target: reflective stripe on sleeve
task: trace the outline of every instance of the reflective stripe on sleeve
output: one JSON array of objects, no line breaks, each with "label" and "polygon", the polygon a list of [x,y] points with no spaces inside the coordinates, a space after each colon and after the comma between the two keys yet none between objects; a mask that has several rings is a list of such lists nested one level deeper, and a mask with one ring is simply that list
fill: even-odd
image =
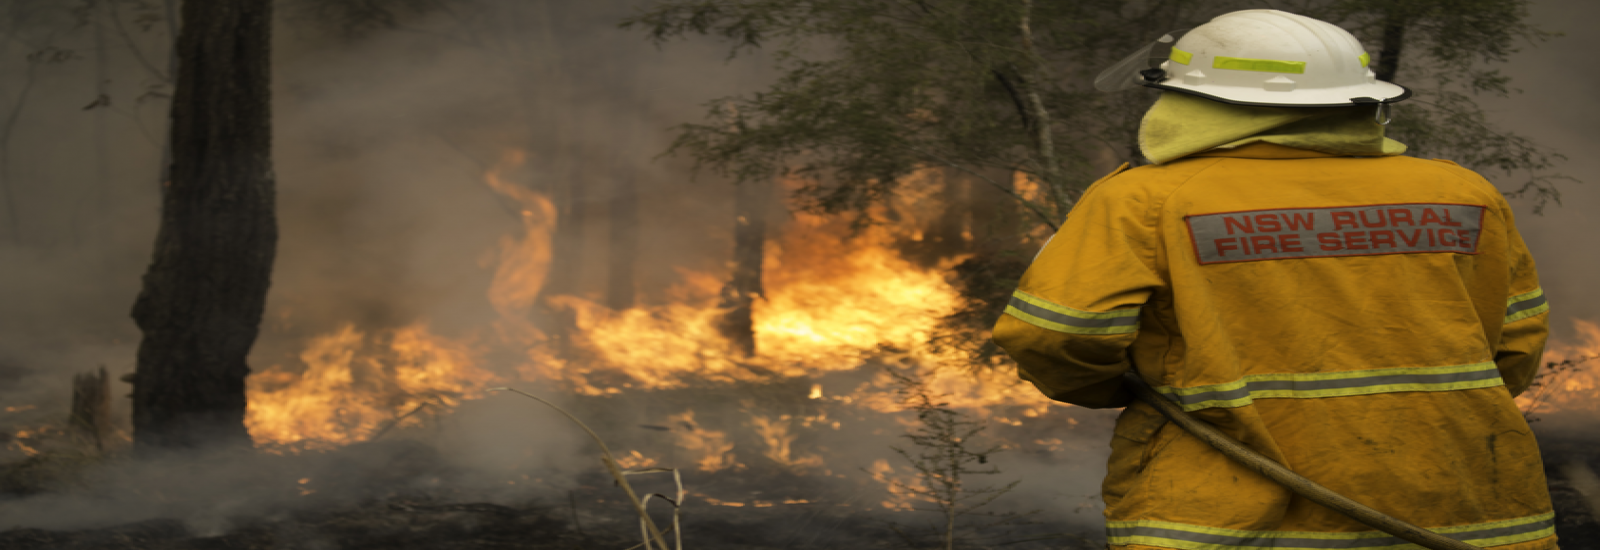
[{"label": "reflective stripe on sleeve", "polygon": [[1506,316],[1504,320],[1506,324],[1535,316],[1548,311],[1549,306],[1541,288],[1531,292],[1511,297],[1507,302]]},{"label": "reflective stripe on sleeve", "polygon": [[[1135,544],[1187,550],[1323,549],[1401,550],[1419,547],[1386,533],[1376,531],[1344,532],[1246,531],[1206,527],[1163,521],[1142,520],[1122,522],[1107,522],[1108,542],[1115,546]],[[1456,540],[1479,546],[1497,546],[1536,540],[1554,535],[1554,512],[1510,520],[1435,529],[1431,531]]]},{"label": "reflective stripe on sleeve", "polygon": [[1120,309],[1102,313],[1083,311],[1054,303],[1019,290],[1015,292],[1004,313],[1030,324],[1054,331],[1075,334],[1123,334],[1137,332],[1139,308]]},{"label": "reflective stripe on sleeve", "polygon": [[1476,364],[1439,367],[1410,367],[1323,373],[1247,375],[1238,381],[1222,384],[1184,388],[1164,386],[1155,389],[1188,411],[1210,408],[1231,408],[1249,405],[1256,399],[1271,398],[1319,398],[1415,391],[1449,391],[1492,387],[1504,385],[1495,363],[1485,362]]}]

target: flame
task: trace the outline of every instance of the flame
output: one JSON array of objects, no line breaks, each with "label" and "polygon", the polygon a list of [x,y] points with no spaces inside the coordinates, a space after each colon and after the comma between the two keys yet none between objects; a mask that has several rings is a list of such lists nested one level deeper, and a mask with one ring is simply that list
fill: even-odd
[{"label": "flame", "polygon": [[[680,269],[681,282],[668,291],[666,303],[614,311],[585,296],[542,296],[550,265],[556,209],[546,196],[510,182],[506,174],[522,165],[525,156],[513,150],[483,175],[485,184],[511,204],[521,227],[498,242],[487,297],[497,313],[498,341],[521,350],[528,359],[515,367],[521,377],[591,396],[615,395],[627,390],[662,390],[717,383],[762,383],[859,369],[872,364],[893,364],[918,373],[928,391],[948,406],[974,409],[983,416],[990,407],[1014,407],[1005,414],[1038,417],[1051,403],[1004,367],[975,369],[961,352],[937,350],[927,344],[943,318],[964,307],[964,299],[945,275],[963,256],[930,263],[914,263],[899,252],[908,243],[917,242],[940,212],[943,181],[930,171],[907,178],[889,205],[869,213],[874,222],[861,229],[844,220],[802,213],[794,215],[782,234],[768,238],[762,260],[764,292],[750,310],[757,351],[752,358],[735,351],[722,332],[727,311],[720,306],[726,274]],[[369,334],[348,325],[310,341],[297,368],[271,367],[251,377],[247,424],[259,445],[318,449],[369,439],[395,426],[419,423],[411,414],[424,408],[437,413],[481,392],[495,376],[477,366],[478,354],[471,345],[434,336],[420,323],[402,330]],[[748,426],[761,443],[762,456],[793,469],[819,467],[823,459],[796,448],[798,429],[840,428],[840,422],[823,417],[752,414]],[[709,472],[741,468],[730,433],[699,427],[691,410],[671,417],[677,445],[689,451],[698,470]],[[821,384],[812,384],[808,399],[834,401],[884,413],[903,411],[894,376],[879,372],[854,388],[838,388],[824,395]],[[565,311],[574,326],[558,340],[542,333],[532,320],[538,307]],[[656,461],[636,451],[619,460],[641,468]]]},{"label": "flame", "polygon": [[[440,413],[457,405],[461,399],[480,397],[495,375],[478,367],[477,353],[468,344],[432,335],[422,322],[410,326],[369,336],[349,323],[332,333],[312,339],[300,356],[301,368],[272,367],[252,375],[247,382],[248,404],[245,424],[257,445],[290,449],[327,448],[371,438],[394,427],[418,424],[418,412]],[[498,261],[487,295],[501,316],[497,327],[507,341],[536,342],[543,337],[528,319],[549,268],[551,236],[556,218],[555,207],[545,196],[506,181],[502,174],[523,165],[524,154],[512,150],[483,175],[485,184],[514,203],[522,235],[503,237],[498,246]],[[287,320],[288,309],[278,312]]]},{"label": "flame", "polygon": [[1547,348],[1543,356],[1544,364],[1535,385],[1516,399],[1520,408],[1527,413],[1544,413],[1577,411],[1600,412],[1600,324],[1591,321],[1573,320],[1579,340],[1575,343],[1553,342]]},{"label": "flame", "polygon": [[726,432],[704,429],[694,422],[694,412],[692,410],[669,417],[669,421],[685,430],[673,430],[680,434],[676,444],[700,456],[694,461],[700,470],[706,472],[714,472],[733,467],[743,467],[736,462],[733,454],[734,444],[728,440]]},{"label": "flame", "polygon": [[903,511],[909,511],[914,509],[914,503],[919,500],[914,488],[920,487],[920,481],[915,476],[905,475],[897,475],[896,469],[885,459],[877,459],[867,471],[875,481],[884,485],[889,494],[889,498],[879,503],[884,509]]},{"label": "flame", "polygon": [[491,189],[515,202],[522,230],[522,237],[505,236],[500,241],[497,267],[488,292],[489,301],[500,314],[502,336],[510,340],[529,342],[540,340],[541,335],[528,319],[528,313],[534,305],[544,285],[551,259],[551,241],[557,217],[555,206],[546,196],[523,187],[506,182],[501,175],[506,171],[523,165],[524,155],[519,151],[510,151],[505,154],[500,162],[484,174],[485,182]]},{"label": "flame", "polygon": [[792,445],[796,437],[791,431],[793,420],[790,415],[781,415],[776,420],[762,415],[752,415],[752,425],[767,447],[763,454],[776,463],[790,467],[819,467],[824,462],[820,456],[810,454],[796,458],[792,456]]},{"label": "flame", "polygon": [[300,356],[304,369],[299,372],[275,365],[247,379],[248,404],[245,423],[257,445],[293,448],[325,448],[365,440],[382,430],[419,421],[411,415],[427,407],[448,410],[462,399],[478,396],[497,377],[477,367],[475,353],[465,345],[430,334],[425,326],[417,324],[372,337],[348,324],[329,335],[314,338]]},{"label": "flame", "polygon": [[656,459],[645,456],[637,450],[632,450],[627,454],[617,458],[616,462],[618,466],[624,469],[639,469],[655,467],[658,463]]},{"label": "flame", "polygon": [[[717,306],[723,278],[709,273],[684,272],[684,281],[670,292],[677,299],[669,304],[614,311],[590,299],[573,296],[549,297],[547,303],[570,312],[578,330],[571,340],[588,355],[585,361],[565,361],[544,348],[529,350],[531,362],[519,369],[528,380],[557,380],[581,395],[609,395],[628,389],[677,389],[696,383],[761,382],[781,378],[807,377],[859,368],[870,359],[890,357],[916,366],[929,378],[929,386],[953,406],[1025,405],[1039,415],[1049,402],[1006,369],[980,370],[980,382],[975,384],[969,371],[966,357],[956,352],[934,352],[927,343],[941,319],[962,307],[963,299],[944,274],[964,257],[949,258],[933,266],[917,265],[901,256],[896,246],[915,237],[926,216],[914,205],[900,208],[897,223],[879,223],[857,232],[844,220],[800,213],[783,235],[767,242],[763,262],[765,295],[751,306],[757,357],[742,357],[733,351],[720,327],[725,311]],[[850,394],[827,398],[859,403],[885,413],[904,409],[892,395],[892,378],[882,375]],[[914,203],[935,200],[938,182],[912,179],[896,200]],[[819,385],[811,392],[811,399],[824,399]]]}]

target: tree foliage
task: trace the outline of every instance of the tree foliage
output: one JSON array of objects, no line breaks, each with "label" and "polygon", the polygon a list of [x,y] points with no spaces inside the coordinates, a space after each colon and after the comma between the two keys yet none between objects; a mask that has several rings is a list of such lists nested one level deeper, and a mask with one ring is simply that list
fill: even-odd
[{"label": "tree foliage", "polygon": [[[934,168],[960,174],[1011,196],[1031,222],[970,251],[973,256],[956,269],[956,281],[971,301],[968,308],[949,318],[934,342],[971,351],[982,360],[995,353],[985,334],[1009,296],[1009,288],[1031,257],[1030,227],[1056,227],[1084,187],[1119,162],[1141,162],[1136,139],[1139,120],[1157,94],[1145,89],[1100,94],[1091,86],[1096,73],[1168,31],[1195,27],[1215,16],[1259,3],[1189,0],[1032,2],[1017,0],[667,0],[640,11],[622,25],[642,30],[657,44],[698,34],[723,39],[732,57],[760,50],[772,57],[781,75],[772,86],[754,94],[713,99],[705,122],[682,125],[670,152],[692,157],[699,166],[747,183],[786,175],[806,182],[795,195],[806,209],[860,216],[895,192],[899,180],[916,170]],[[1388,132],[1418,156],[1449,158],[1502,182],[1513,196],[1531,195],[1536,210],[1559,195],[1553,183],[1565,177],[1548,172],[1563,158],[1559,153],[1495,126],[1477,100],[1516,92],[1498,66],[1520,47],[1553,37],[1526,22],[1528,0],[1285,0],[1273,6],[1338,24],[1352,31],[1374,55],[1376,73],[1414,89],[1416,96],[1394,107]],[[1028,193],[1016,180],[1037,182],[1042,192]]]},{"label": "tree foliage", "polygon": [[1555,184],[1570,177],[1549,172],[1566,158],[1561,153],[1496,126],[1478,102],[1481,97],[1503,98],[1519,92],[1499,67],[1524,46],[1535,45],[1560,35],[1537,28],[1527,22],[1529,0],[1304,0],[1288,8],[1339,23],[1376,46],[1378,78],[1409,86],[1417,95],[1395,106],[1388,134],[1409,146],[1411,155],[1450,159],[1499,181],[1509,196],[1530,198],[1536,214],[1550,201],[1559,202],[1560,194]]},{"label": "tree foliage", "polygon": [[[1054,225],[1110,158],[1131,160],[1137,116],[1154,96],[1148,93],[1098,95],[1089,83],[1099,66],[1200,15],[1228,6],[1230,2],[1157,2],[1135,5],[1120,1],[1042,2],[1003,0],[831,0],[792,2],[776,0],[694,0],[659,3],[623,23],[644,30],[658,42],[694,34],[716,35],[731,42],[730,55],[768,48],[783,74],[770,89],[751,95],[713,100],[707,123],[685,124],[672,150],[692,156],[699,164],[744,182],[795,174],[809,183],[798,192],[807,207],[824,212],[859,212],[894,192],[898,179],[920,168],[937,167],[961,173],[1017,197],[1040,223]],[[1020,173],[1045,184],[1039,197],[1024,197],[1011,186],[1010,173]]]},{"label": "tree foliage", "polygon": [[[1041,223],[1053,226],[1072,204],[1078,192],[1116,160],[1138,161],[1135,141],[1138,119],[1155,95],[1145,90],[1103,95],[1088,85],[1097,71],[1166,31],[1197,26],[1215,15],[1248,6],[1228,1],[1113,1],[1039,2],[1011,0],[681,0],[656,3],[623,22],[659,43],[691,35],[717,36],[730,44],[730,57],[759,49],[769,52],[783,75],[765,91],[711,101],[706,122],[684,125],[671,151],[691,156],[702,166],[744,181],[795,174],[809,183],[798,192],[807,207],[826,212],[860,212],[892,193],[898,179],[920,168],[937,167],[959,171],[1015,196]],[[1291,0],[1278,7],[1342,24],[1375,48],[1381,77],[1395,78],[1402,58],[1408,60],[1400,81],[1418,91],[1417,98],[1397,107],[1391,133],[1421,154],[1450,157],[1474,169],[1528,174],[1528,192],[1554,198],[1547,170],[1563,157],[1520,136],[1495,129],[1475,100],[1483,94],[1509,95],[1509,79],[1495,67],[1521,46],[1553,36],[1526,23],[1527,0]],[[1044,184],[1045,192],[1029,201],[1011,186],[1007,173],[1020,173]]]}]

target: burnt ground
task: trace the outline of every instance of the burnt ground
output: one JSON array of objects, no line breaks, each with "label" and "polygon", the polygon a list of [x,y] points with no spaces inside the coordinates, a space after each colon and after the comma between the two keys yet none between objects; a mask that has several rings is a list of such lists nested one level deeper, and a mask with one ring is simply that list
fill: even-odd
[{"label": "burnt ground", "polygon": [[1600,444],[1595,433],[1556,432],[1538,434],[1551,496],[1556,512],[1556,531],[1563,549],[1570,550],[1600,549],[1600,510],[1593,509],[1586,500],[1600,505],[1600,495],[1583,495],[1569,477],[1571,465],[1580,463],[1592,472],[1600,473]]},{"label": "burnt ground", "polygon": [[[0,548],[7,550],[61,550],[500,549],[627,549],[639,546],[639,526],[622,494],[598,469],[558,482],[545,481],[532,492],[546,497],[538,501],[493,498],[467,476],[440,464],[432,448],[393,442],[371,446],[382,459],[355,459],[361,448],[339,455],[341,469],[303,463],[285,464],[284,471],[338,471],[312,484],[315,494],[257,492],[253,498],[266,501],[222,518],[196,522],[194,509],[163,510],[138,520],[97,522],[111,527],[45,529],[23,528],[0,532]],[[685,480],[691,495],[682,517],[685,547],[712,550],[927,548],[938,531],[936,514],[885,510],[881,485],[824,476],[802,476],[779,469],[756,467]],[[1557,518],[1557,531],[1565,550],[1600,549],[1600,516],[1569,476],[1575,463],[1600,473],[1600,442],[1592,431],[1557,428],[1536,423]],[[1011,550],[1103,548],[1104,538],[1091,520],[1098,510],[1088,510],[1074,523],[1062,522],[1060,508],[993,526],[971,527],[962,532],[968,547]],[[640,491],[669,492],[672,484],[658,478],[633,481]],[[0,508],[25,496],[0,489]],[[972,518],[968,525],[994,522],[995,518]],[[671,522],[663,512],[654,515],[663,526]],[[291,476],[287,490],[300,489]]]},{"label": "burnt ground", "polygon": [[[430,446],[397,441],[378,444],[360,444],[326,456],[276,457],[273,462],[238,459],[257,474],[249,483],[188,497],[172,495],[138,521],[90,520],[109,527],[44,529],[23,528],[0,531],[0,550],[138,550],[591,549],[623,550],[640,545],[639,523],[621,491],[597,468],[569,479],[527,481],[523,494],[543,495],[540,501],[520,501],[498,498],[469,472],[452,470]],[[883,486],[859,476],[825,477],[756,466],[714,475],[685,475],[690,494],[681,518],[686,549],[850,549],[931,547],[937,514],[883,509]],[[1003,547],[1009,550],[1096,548],[1098,535],[1082,525],[1028,521],[1041,515],[1018,518],[973,518],[959,535],[972,543],[963,547]],[[25,495],[0,491],[0,524],[17,523],[4,512],[32,512],[5,505],[37,501],[40,514],[93,516],[97,495],[62,505],[49,503],[47,491]],[[203,474],[180,472],[175,476],[121,488],[126,492],[204,480]],[[629,478],[637,491],[671,493],[671,479],[658,476],[649,479]],[[248,491],[251,503],[243,509],[225,508],[228,495]],[[655,501],[652,515],[664,529],[672,523],[667,508]],[[316,481],[301,485],[294,478],[307,471],[322,472]],[[222,518],[206,513],[208,509],[238,510]],[[196,501],[174,506],[172,498]],[[302,495],[294,491],[307,487],[317,488]],[[117,513],[130,514],[123,503]],[[280,473],[292,473],[285,484]]]},{"label": "burnt ground", "polygon": [[[233,518],[224,533],[204,534],[182,521],[170,519],[149,520],[104,528],[67,531],[19,528],[0,533],[0,547],[9,550],[116,550],[449,549],[627,549],[639,545],[638,527],[616,489],[595,478],[572,493],[567,506],[533,504],[515,505],[449,502],[436,498],[400,495],[325,508],[313,507],[267,517]],[[699,505],[683,514],[684,547],[700,549],[735,549],[890,548],[927,547],[932,530],[923,526],[927,513],[870,511],[857,502],[826,501],[755,508]],[[1032,525],[1022,528],[987,530],[985,540],[973,540],[980,547],[1080,549],[1097,548],[1090,533],[1051,533],[1060,526]],[[664,528],[671,521],[657,514]]]}]

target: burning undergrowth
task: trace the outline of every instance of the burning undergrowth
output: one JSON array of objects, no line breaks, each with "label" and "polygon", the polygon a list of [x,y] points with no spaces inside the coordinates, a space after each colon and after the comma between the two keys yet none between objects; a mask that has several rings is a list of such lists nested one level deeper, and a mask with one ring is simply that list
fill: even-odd
[{"label": "burning undergrowth", "polygon": [[[993,479],[977,480],[971,490],[1028,480],[991,505],[1002,516],[1046,507],[1044,523],[1013,522],[986,532],[963,532],[993,545],[1063,532],[1097,532],[1098,488],[1114,413],[1053,405],[1018,380],[1010,365],[954,346],[934,345],[944,320],[976,310],[954,274],[972,272],[971,256],[957,247],[931,256],[918,244],[941,209],[938,174],[919,174],[865,226],[799,213],[767,239],[762,261],[764,291],[749,309],[754,354],[739,349],[726,334],[726,272],[680,269],[680,281],[655,302],[614,310],[593,294],[545,295],[557,212],[548,198],[503,176],[522,160],[511,153],[484,180],[511,206],[519,229],[493,246],[484,267],[494,275],[484,292],[496,316],[469,330],[436,331],[425,317],[384,329],[348,323],[306,339],[296,355],[258,370],[249,381],[248,427],[259,452],[74,464],[70,483],[21,499],[0,502],[0,514],[14,525],[75,529],[162,518],[182,520],[181,536],[262,536],[284,540],[286,526],[317,530],[335,541],[351,525],[389,525],[405,514],[446,517],[439,533],[456,534],[469,523],[496,534],[511,528],[540,529],[553,540],[597,540],[638,530],[630,511],[580,432],[534,404],[492,395],[488,388],[507,385],[552,398],[596,428],[625,468],[677,468],[687,488],[685,530],[704,547],[827,547],[871,541],[915,541],[940,532],[945,516],[917,511],[941,510],[937,475],[892,448],[923,444],[906,434],[929,434],[928,417],[982,429],[965,446]],[[1585,360],[1600,353],[1600,327],[1582,323],[1578,345],[1553,345],[1546,376],[1519,404],[1536,416],[1589,410],[1599,377]],[[44,456],[49,429],[10,439],[7,451]],[[1078,544],[1056,535],[1013,546]],[[659,480],[639,481],[645,491],[671,493]],[[463,502],[481,503],[482,509],[455,510]],[[915,262],[906,250],[924,250]]]},{"label": "burning undergrowth", "polygon": [[[1018,493],[996,510],[1047,506],[1090,511],[1110,415],[1052,406],[998,361],[975,366],[963,352],[928,345],[943,318],[964,308],[964,298],[945,274],[967,257],[959,252],[913,262],[902,254],[940,207],[929,202],[943,181],[929,173],[906,182],[907,192],[864,227],[820,216],[797,214],[765,242],[763,293],[750,307],[755,353],[738,350],[726,336],[725,273],[682,270],[680,282],[651,304],[620,310],[606,308],[594,295],[541,295],[548,274],[556,212],[547,198],[501,176],[522,160],[511,153],[484,178],[517,214],[519,231],[500,240],[485,267],[495,274],[485,293],[498,316],[469,331],[437,331],[424,317],[386,329],[347,324],[306,339],[297,354],[260,369],[249,379],[247,425],[260,453],[198,459],[170,457],[89,466],[78,487],[4,503],[15,525],[80,529],[157,518],[180,518],[190,533],[212,534],[297,513],[402,500],[547,507],[569,517],[567,528],[626,532],[629,514],[579,433],[526,403],[488,396],[491,386],[512,386],[559,400],[607,438],[624,468],[677,467],[684,475],[691,526],[721,521],[757,535],[797,512],[838,532],[795,531],[793,535],[823,545],[871,531],[872,540],[923,530],[922,520],[895,516],[937,504],[916,492],[928,479],[891,450],[916,426],[918,415],[900,393],[906,379],[916,380],[927,402],[991,427],[984,440],[1004,450],[991,458],[1007,484],[1028,476],[1055,478],[1050,487]],[[1070,439],[1067,431],[1088,429],[1096,435]]]}]

